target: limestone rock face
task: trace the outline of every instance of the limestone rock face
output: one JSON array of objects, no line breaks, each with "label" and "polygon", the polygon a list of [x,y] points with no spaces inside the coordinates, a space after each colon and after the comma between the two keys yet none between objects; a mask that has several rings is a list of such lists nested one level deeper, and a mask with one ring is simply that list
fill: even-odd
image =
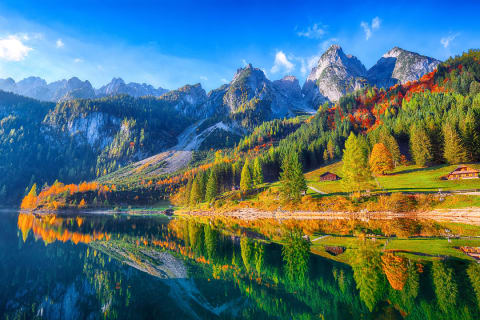
[{"label": "limestone rock face", "polygon": [[179,111],[185,115],[192,118],[205,118],[208,113],[205,109],[205,104],[207,97],[205,90],[202,88],[201,84],[198,83],[194,85],[186,85],[178,89],[170,91],[161,96],[159,99],[171,104],[175,110]]},{"label": "limestone rock face", "polygon": [[327,99],[331,101],[338,101],[341,96],[359,89],[363,87],[367,82],[366,77],[366,70],[363,64],[354,56],[345,54],[340,46],[336,45],[332,45],[320,58],[316,66],[311,71],[303,87],[303,93],[305,96],[307,103],[317,107]]},{"label": "limestone rock face", "polygon": [[441,61],[428,57],[396,47],[395,47],[384,54],[380,60],[371,68],[367,71],[367,77],[370,84],[379,87],[388,88],[398,83],[402,84],[411,81],[415,81],[425,74],[434,71]]},{"label": "limestone rock face", "polygon": [[332,45],[320,58],[317,64],[311,71],[303,86],[302,90],[307,104],[314,107],[317,107],[327,100],[333,102],[338,101],[341,96],[359,89],[367,85],[388,88],[398,83],[402,84],[411,81],[418,80],[421,76],[434,70],[441,61],[396,47],[384,54],[380,60],[371,68],[367,71],[364,66],[356,57],[344,53],[341,47],[337,45]]},{"label": "limestone rock face", "polygon": [[258,114],[264,120],[269,120],[275,118],[289,117],[299,113],[311,113],[315,111],[306,103],[301,91],[298,79],[293,76],[287,76],[281,79],[272,82],[267,78],[262,70],[253,67],[250,63],[247,67],[239,69],[226,89],[223,100],[226,110],[231,113],[236,113],[243,112],[248,109]]}]

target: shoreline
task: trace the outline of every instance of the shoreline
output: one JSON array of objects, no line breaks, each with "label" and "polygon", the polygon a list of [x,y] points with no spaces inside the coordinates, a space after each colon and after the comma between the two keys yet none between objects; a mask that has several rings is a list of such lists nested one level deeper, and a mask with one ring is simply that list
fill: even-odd
[{"label": "shoreline", "polygon": [[[405,218],[408,219],[420,219],[469,224],[480,226],[480,208],[476,207],[471,208],[451,209],[439,209],[421,212],[390,212],[386,211],[378,212],[372,212],[362,211],[358,212],[308,211],[293,211],[281,210],[269,211],[252,208],[245,208],[228,211],[202,210],[189,210],[181,208],[174,212],[174,216],[222,217],[226,217],[249,221],[260,219],[273,219],[278,221],[291,220],[326,220],[349,219],[356,219],[367,220],[371,219],[380,220],[388,220]],[[46,214],[73,215],[77,214],[96,215],[110,215],[119,214],[145,216],[158,216],[165,215],[163,210],[140,209],[129,211],[115,211],[112,209],[88,210],[90,209],[74,210],[23,210],[16,208],[11,208],[14,210],[23,213],[28,213],[41,215]]]},{"label": "shoreline", "polygon": [[212,217],[226,217],[244,220],[269,219],[274,219],[279,221],[286,220],[317,220],[356,219],[382,219],[389,220],[401,218],[414,219],[421,219],[450,222],[471,224],[480,226],[480,208],[448,209],[440,209],[423,212],[406,212],[402,213],[388,212],[333,212],[303,211],[285,211],[281,210],[273,211],[266,211],[253,208],[246,208],[237,210],[223,212],[209,211],[184,211],[178,212],[178,215]]}]

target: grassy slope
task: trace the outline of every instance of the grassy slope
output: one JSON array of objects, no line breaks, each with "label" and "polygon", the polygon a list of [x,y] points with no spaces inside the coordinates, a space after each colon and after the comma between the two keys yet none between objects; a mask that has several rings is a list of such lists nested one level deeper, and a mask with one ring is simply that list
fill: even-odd
[{"label": "grassy slope", "polygon": [[[455,248],[461,246],[480,246],[480,239],[453,239],[449,243],[447,239],[408,239],[394,238],[389,240],[385,247],[386,238],[378,238],[374,243],[379,247],[386,250],[399,250],[406,251],[399,254],[412,258],[420,260],[426,260],[436,259],[442,256],[449,256],[460,259],[474,261],[474,259]],[[329,236],[313,242],[312,252],[337,261],[350,264],[355,257],[355,253],[361,242],[355,237]],[[325,251],[324,246],[342,246],[347,249],[344,253],[334,257]]]},{"label": "grassy slope", "polygon": [[[447,191],[473,189],[480,189],[480,179],[460,180],[452,181],[439,179],[455,169],[458,165],[443,165],[425,168],[413,165],[411,166],[399,166],[389,175],[378,177],[377,180],[381,187],[376,190],[384,190],[390,192],[436,192],[440,189]],[[318,180],[321,173],[328,171],[335,173],[341,177],[342,166],[342,162],[336,162],[313,171],[306,174],[307,184],[327,193],[343,193],[343,188],[341,180],[337,181],[322,182]],[[480,169],[480,164],[474,164],[469,166]]]}]

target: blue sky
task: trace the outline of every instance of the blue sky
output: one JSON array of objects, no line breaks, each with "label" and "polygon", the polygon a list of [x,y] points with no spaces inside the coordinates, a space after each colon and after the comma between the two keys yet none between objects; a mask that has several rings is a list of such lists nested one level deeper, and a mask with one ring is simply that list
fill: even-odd
[{"label": "blue sky", "polygon": [[13,77],[16,81],[31,75],[44,77],[48,82],[76,76],[83,80],[89,79],[96,88],[118,76],[127,81],[144,82],[170,89],[199,82],[209,91],[230,80],[237,69],[248,62],[264,70],[270,79],[278,79],[288,74],[296,75],[302,84],[315,61],[330,44],[337,43],[348,53],[355,55],[369,68],[388,50],[397,46],[442,60],[471,48],[480,48],[479,1],[466,1],[456,3],[437,1],[394,2],[381,4],[371,1],[188,1],[110,1],[60,1],[46,0],[42,1],[0,0],[0,78]]}]

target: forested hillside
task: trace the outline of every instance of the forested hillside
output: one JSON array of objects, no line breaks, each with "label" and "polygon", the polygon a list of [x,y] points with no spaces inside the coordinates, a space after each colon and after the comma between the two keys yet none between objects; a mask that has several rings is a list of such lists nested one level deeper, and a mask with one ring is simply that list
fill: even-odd
[{"label": "forested hillside", "polygon": [[[211,202],[212,196],[207,197],[209,184],[217,189],[212,194],[219,194],[239,185],[242,190],[241,182],[244,176],[248,182],[245,189],[249,190],[265,181],[274,181],[281,178],[282,166],[287,155],[292,153],[297,154],[301,165],[305,171],[342,158],[346,140],[353,133],[358,135],[356,144],[366,147],[365,153],[370,154],[375,144],[380,143],[385,146],[396,164],[413,162],[421,166],[427,166],[444,163],[480,162],[480,136],[480,51],[472,50],[460,57],[452,58],[441,64],[438,70],[424,76],[417,81],[395,86],[387,90],[375,88],[366,88],[345,96],[333,107],[326,105],[322,106],[315,115],[296,128],[293,121],[281,122],[272,121],[257,128],[252,135],[243,139],[235,149],[223,153],[224,157],[212,164],[196,171],[192,169],[192,175],[183,175],[186,186],[179,194],[183,194],[183,203],[193,204],[207,200]],[[274,144],[272,137],[288,128],[295,128]],[[260,162],[261,170],[257,169]]]},{"label": "forested hillside", "polygon": [[35,182],[40,185],[53,183],[56,179],[69,183],[90,180],[174,145],[178,134],[195,119],[186,116],[172,106],[175,102],[167,102],[154,97],[134,98],[124,95],[93,100],[88,99],[67,101],[56,104],[46,103],[0,91],[0,117],[0,154],[2,166],[0,170],[0,196],[2,201],[15,203],[22,197],[26,187],[30,188]]},{"label": "forested hillside", "polygon": [[72,179],[90,179],[94,177],[90,159],[92,155],[89,149],[76,146],[70,138],[61,141],[50,135],[45,134],[45,126],[42,125],[42,121],[54,104],[50,103],[43,103],[32,99],[19,96],[10,93],[0,92],[0,98],[2,102],[0,106],[0,164],[0,201],[9,203],[18,201],[26,187],[31,186],[34,182],[45,183],[52,183],[56,176],[64,181],[72,181]]},{"label": "forested hillside", "polygon": [[[102,185],[113,186],[124,193],[110,197],[117,202],[136,202],[144,204],[170,197],[181,187],[177,201],[191,205],[206,201],[213,201],[224,192],[236,189],[247,193],[266,182],[272,182],[282,178],[281,174],[287,165],[308,170],[344,158],[345,141],[354,133],[356,141],[350,144],[360,146],[368,159],[375,145],[381,143],[391,155],[394,164],[413,163],[423,166],[445,163],[480,162],[480,51],[472,50],[459,57],[451,58],[440,65],[438,69],[413,82],[393,86],[387,90],[374,87],[368,87],[344,96],[334,105],[326,103],[319,108],[315,115],[265,122],[256,127],[233,148],[209,151],[210,155],[199,161],[192,162],[190,167],[165,175],[143,175],[142,170],[125,180],[123,171],[114,172],[99,180]],[[88,135],[89,130],[85,130],[85,141],[103,151],[97,161],[95,176],[110,172],[126,163],[124,159],[152,151],[161,136],[161,143],[168,143],[168,138],[179,134],[182,122],[187,124],[195,119],[180,117],[153,99],[133,100],[121,95],[114,104],[109,100],[70,102],[57,105],[56,109],[46,117],[46,124],[50,121],[57,130],[72,133],[86,123],[77,124],[71,119],[84,119],[80,115],[87,112],[91,118],[99,107],[104,111],[105,116],[94,125],[101,123],[107,132],[121,123],[121,128],[105,146],[97,146],[95,138]],[[155,119],[155,110],[172,118]],[[78,203],[82,196],[72,194],[71,199]],[[179,127],[165,125],[172,123],[175,118]],[[133,112],[138,112],[134,122],[130,118]],[[68,206],[70,199],[63,197],[64,204]],[[136,194],[136,198],[127,196],[128,192]],[[160,130],[167,127],[171,130],[167,133]],[[237,74],[242,76],[250,67]],[[135,129],[136,123],[143,129]],[[205,123],[215,123],[208,119]]]}]

